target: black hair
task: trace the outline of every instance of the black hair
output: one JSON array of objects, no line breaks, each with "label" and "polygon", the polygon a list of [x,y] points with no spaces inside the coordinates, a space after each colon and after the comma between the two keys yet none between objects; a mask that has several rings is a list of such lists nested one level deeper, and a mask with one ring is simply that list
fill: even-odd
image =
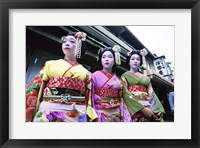
[{"label": "black hair", "polygon": [[142,59],[142,57],[140,53],[140,50],[135,50],[131,51],[131,53],[127,56],[126,61],[126,62],[129,66],[131,56],[134,54],[136,54],[140,56],[140,66],[143,64]]},{"label": "black hair", "polygon": [[115,73],[116,71],[117,66],[115,62],[115,53],[112,49],[112,47],[107,47],[103,48],[100,48],[98,52],[99,57],[98,60],[100,66],[102,70],[103,68],[101,61],[102,57],[102,56],[104,52],[109,51],[113,54],[114,60],[114,64],[112,68],[112,73]]},{"label": "black hair", "polygon": [[75,33],[77,32],[68,32],[67,36],[75,36]]},{"label": "black hair", "polygon": [[68,32],[67,35],[63,36],[62,35],[61,42],[63,42],[64,38],[67,36],[74,36],[75,38],[75,33],[77,32]]}]

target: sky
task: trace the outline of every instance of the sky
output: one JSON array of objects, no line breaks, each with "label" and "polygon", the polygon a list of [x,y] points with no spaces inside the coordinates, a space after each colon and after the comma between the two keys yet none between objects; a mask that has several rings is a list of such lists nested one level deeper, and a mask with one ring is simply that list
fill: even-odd
[{"label": "sky", "polygon": [[174,26],[126,26],[138,39],[151,53],[156,54],[158,57],[163,55],[166,57],[165,61],[168,62],[172,62],[171,65],[172,69],[174,66]]}]

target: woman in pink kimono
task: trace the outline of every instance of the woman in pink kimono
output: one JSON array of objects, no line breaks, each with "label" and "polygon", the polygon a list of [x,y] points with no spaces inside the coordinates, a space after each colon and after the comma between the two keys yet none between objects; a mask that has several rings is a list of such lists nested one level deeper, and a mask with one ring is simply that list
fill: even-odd
[{"label": "woman in pink kimono", "polygon": [[116,65],[120,65],[120,47],[116,45],[113,48],[109,47],[100,49],[99,52],[99,60],[101,67],[102,65],[102,70],[97,71],[92,74],[92,106],[95,110],[97,114],[98,118],[94,121],[101,122],[129,122],[131,121],[131,117],[121,96],[121,90],[120,81],[119,79],[114,72],[114,67],[115,69]]},{"label": "woman in pink kimono", "polygon": [[[62,37],[61,41],[62,43],[62,50],[64,54],[64,59],[55,60],[47,61],[42,69],[36,77],[32,81],[29,85],[26,90],[26,121],[41,122],[87,122],[86,105],[90,99],[91,81],[91,73],[80,64],[77,62],[77,58],[80,58],[81,54],[81,41],[86,39],[86,34],[82,32],[71,32],[66,36]],[[90,106],[88,108],[90,114],[89,117],[91,117],[92,111],[94,112]],[[95,114],[93,114],[93,118],[96,118]]]}]

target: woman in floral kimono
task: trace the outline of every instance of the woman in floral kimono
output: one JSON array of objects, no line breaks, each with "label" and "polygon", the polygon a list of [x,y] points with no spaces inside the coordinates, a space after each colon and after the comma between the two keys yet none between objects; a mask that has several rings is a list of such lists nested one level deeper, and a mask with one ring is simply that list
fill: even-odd
[{"label": "woman in floral kimono", "polygon": [[141,51],[134,50],[128,54],[127,62],[130,66],[130,71],[125,72],[121,77],[121,81],[123,86],[123,98],[125,101],[131,115],[133,122],[158,121],[164,120],[162,118],[164,111],[164,109],[158,98],[154,92],[152,86],[148,77],[139,72],[139,68],[142,64],[142,59],[147,53],[146,49],[139,50]]},{"label": "woman in floral kimono", "polygon": [[[64,54],[64,59],[55,60],[47,61],[42,69],[36,77],[32,81],[29,85],[26,90],[26,121],[41,122],[87,122],[86,109],[86,105],[90,99],[91,81],[91,73],[80,64],[77,62],[77,58],[80,58],[81,54],[81,41],[86,39],[86,34],[82,32],[71,32],[66,36],[62,37],[62,50]],[[92,113],[92,108],[88,107],[88,111],[89,109]],[[95,113],[92,117],[96,118]]]},{"label": "woman in floral kimono", "polygon": [[113,48],[109,47],[100,49],[99,52],[99,61],[102,67],[102,70],[97,71],[92,74],[92,105],[96,112],[98,116],[98,118],[94,121],[101,122],[123,122],[123,121],[127,122],[131,121],[131,118],[129,113],[123,100],[122,99],[120,91],[121,91],[120,81],[118,77],[113,73],[114,71],[115,66],[120,64],[120,56],[119,51],[120,53],[120,47],[116,45]]}]

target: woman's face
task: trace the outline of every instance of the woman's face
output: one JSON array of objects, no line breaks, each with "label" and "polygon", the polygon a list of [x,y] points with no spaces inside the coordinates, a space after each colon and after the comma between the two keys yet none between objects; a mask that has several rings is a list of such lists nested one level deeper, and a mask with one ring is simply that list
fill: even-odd
[{"label": "woman's face", "polygon": [[130,68],[134,69],[138,69],[141,63],[141,60],[139,55],[137,54],[133,54],[130,59],[130,63],[128,64],[130,64]]},{"label": "woman's face", "polygon": [[101,62],[103,67],[104,68],[108,69],[113,67],[114,63],[114,57],[112,53],[112,52],[109,51],[105,51],[102,56],[101,58]]},{"label": "woman's face", "polygon": [[62,46],[62,50],[65,55],[71,57],[69,56],[74,56],[75,55],[76,45],[76,38],[73,36],[66,36],[63,40]]}]

